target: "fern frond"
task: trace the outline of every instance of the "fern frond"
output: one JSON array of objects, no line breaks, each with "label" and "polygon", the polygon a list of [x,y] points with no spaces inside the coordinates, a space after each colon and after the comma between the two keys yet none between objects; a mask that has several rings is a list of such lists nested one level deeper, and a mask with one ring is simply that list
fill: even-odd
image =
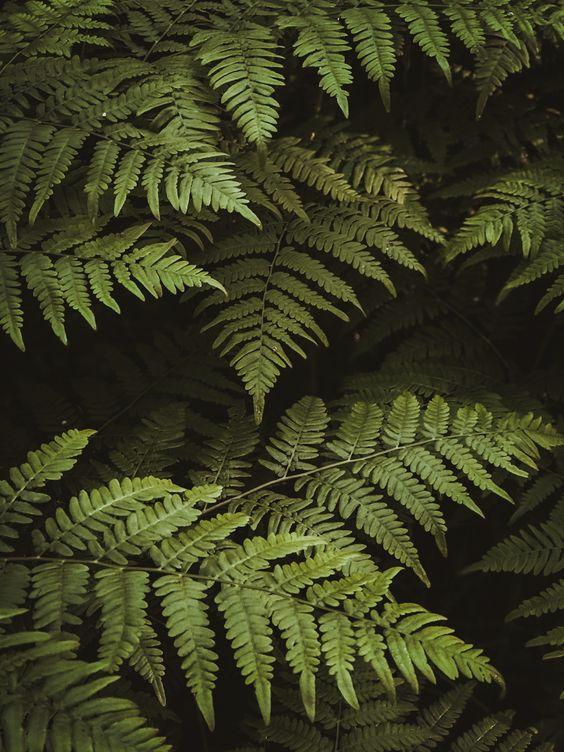
[{"label": "fern frond", "polygon": [[537,526],[530,526],[518,534],[512,535],[492,548],[481,560],[478,564],[472,566],[470,570],[541,574],[552,574],[561,571],[564,567],[564,535],[561,518],[557,518],[543,523]]},{"label": "fern frond", "polygon": [[129,662],[133,669],[137,671],[141,676],[151,684],[159,701],[162,706],[166,706],[166,697],[163,683],[163,679],[165,672],[165,668],[163,658],[163,653],[156,633],[149,620],[146,620],[139,633],[139,640],[129,658]]},{"label": "fern frond", "polygon": [[35,185],[35,196],[29,217],[30,224],[34,223],[40,211],[52,195],[55,187],[62,183],[71,165],[88,134],[84,131],[72,128],[62,128],[55,132],[44,151],[43,157],[38,167]]},{"label": "fern frond", "polygon": [[199,470],[192,473],[193,480],[197,483],[209,483],[221,485],[224,495],[233,495],[244,486],[245,481],[250,475],[249,471],[251,466],[249,460],[258,440],[257,430],[253,421],[239,408],[230,408],[229,417],[225,425],[215,427],[214,434],[203,446],[198,459],[198,465],[203,466],[205,470]]},{"label": "fern frond", "polygon": [[81,618],[73,612],[73,608],[79,607],[86,602],[86,594],[89,581],[89,570],[87,566],[78,563],[54,562],[39,565],[32,570],[32,589],[30,597],[35,600],[33,616],[35,630],[47,629],[51,631],[61,631],[64,624],[77,625],[81,624]]},{"label": "fern frond", "polygon": [[444,13],[450,21],[453,32],[472,53],[476,53],[484,46],[486,39],[483,26],[477,11],[470,5],[462,2],[446,5],[444,8]]},{"label": "fern frond", "polygon": [[449,47],[447,38],[440,26],[439,18],[433,9],[426,3],[403,3],[397,7],[396,11],[401,18],[407,23],[409,30],[415,41],[427,56],[434,58],[450,84],[451,82],[451,73],[448,61],[449,53]]},{"label": "fern frond", "polygon": [[160,577],[154,584],[157,595],[162,599],[163,613],[167,621],[167,627],[170,637],[174,639],[175,648],[182,659],[182,665],[188,685],[193,693],[199,708],[209,728],[213,729],[215,723],[212,693],[215,685],[218,669],[218,657],[214,650],[214,632],[210,629],[205,598],[208,586],[185,575]]},{"label": "fern frond", "polygon": [[353,628],[348,618],[343,614],[328,613],[320,617],[321,644],[330,674],[334,676],[338,687],[346,702],[355,709],[359,708],[358,700],[355,692],[351,674],[353,666],[355,653],[354,646],[355,642]]},{"label": "fern frond", "polygon": [[143,290],[147,290],[152,297],[160,297],[167,291],[174,294],[193,287],[210,286],[223,291],[222,285],[201,268],[186,261],[184,257],[170,251],[181,243],[178,238],[131,247],[149,228],[150,224],[134,225],[114,234],[102,234],[102,227],[94,225],[84,217],[75,217],[73,222],[47,222],[36,225],[41,241],[41,253],[36,246],[38,239],[33,230],[21,233],[20,238],[23,253],[17,256],[0,251],[0,325],[19,347],[23,347],[22,333],[21,284],[22,279],[38,301],[44,318],[49,322],[56,335],[66,343],[65,320],[66,307],[77,311],[93,329],[96,325],[93,308],[93,297],[119,314],[120,308],[112,294],[116,282],[141,300],[145,298]]},{"label": "fern frond", "polygon": [[15,247],[17,242],[17,224],[23,214],[26,200],[29,193],[34,176],[38,170],[44,146],[50,141],[53,132],[52,127],[29,120],[23,120],[15,121],[2,135],[2,143],[0,147],[0,176],[2,187],[2,191],[0,195],[0,220],[4,223],[11,247]]},{"label": "fern frond", "polygon": [[83,490],[69,501],[68,512],[60,508],[55,517],[45,520],[45,531],[34,530],[34,541],[38,553],[52,552],[71,557],[73,550],[84,551],[96,542],[96,533],[104,530],[120,518],[142,508],[146,501],[166,498],[169,494],[184,490],[171,482],[152,477],[110,481],[108,485],[88,492]]},{"label": "fern frond", "polygon": [[329,419],[323,402],[319,398],[305,397],[289,409],[278,423],[276,433],[265,448],[267,452],[274,461],[267,459],[261,460],[262,464],[273,472],[276,476],[284,477],[297,470],[311,470],[314,466],[310,462],[318,456],[318,446],[323,442]]},{"label": "fern frond", "polygon": [[344,115],[348,118],[348,93],[345,87],[352,82],[352,71],[344,55],[350,50],[342,25],[325,11],[331,11],[331,4],[323,0],[318,0],[301,15],[293,16],[283,16],[278,19],[278,24],[282,29],[293,28],[298,30],[298,35],[294,45],[294,51],[297,57],[302,59],[304,67],[314,67],[320,75],[320,87],[335,99]]},{"label": "fern frond", "polygon": [[89,663],[73,658],[78,642],[53,637],[47,633],[20,631],[17,641],[0,637],[0,662],[2,666],[2,678],[0,682],[4,702],[0,722],[3,743],[10,749],[15,749],[29,738],[32,749],[92,748],[96,745],[131,752],[170,752],[170,747],[141,714],[138,707],[130,700],[103,692],[116,678],[103,673],[103,663]]},{"label": "fern frond", "polygon": [[102,630],[100,639],[99,660],[103,661],[110,673],[116,672],[123,661],[130,658],[138,644],[145,621],[149,580],[148,573],[115,569],[103,569],[96,574],[95,596],[100,606],[100,619]]},{"label": "fern frond", "polygon": [[276,52],[277,46],[269,29],[256,23],[234,24],[232,19],[226,19],[224,23],[216,22],[213,29],[196,32],[190,43],[198,48],[198,57],[204,65],[211,65],[209,77],[212,88],[222,90],[222,101],[231,113],[249,141],[262,145],[277,131],[277,104],[272,95],[276,87],[280,86],[284,80],[278,70],[282,67]]},{"label": "fern frond", "polygon": [[67,337],[64,325],[65,316],[64,297],[55,267],[49,257],[42,253],[26,254],[21,263],[21,269],[27,285],[39,304],[43,317],[50,324],[55,335],[66,345]]},{"label": "fern frond", "polygon": [[17,529],[13,525],[29,524],[39,512],[35,505],[47,502],[50,497],[39,490],[43,488],[47,482],[60,479],[62,475],[73,467],[78,457],[83,451],[94,432],[89,430],[71,430],[42,445],[39,449],[28,453],[26,462],[20,466],[11,468],[9,472],[9,478],[0,482],[0,525],[1,551],[12,551],[10,539],[17,538]]},{"label": "fern frond", "polygon": [[555,583],[538,594],[527,599],[508,615],[509,620],[522,617],[539,616],[559,610],[564,610],[564,580],[560,580]]},{"label": "fern frond", "polygon": [[5,253],[0,253],[0,325],[4,331],[21,350],[25,349],[22,335],[23,321],[21,286],[17,259]]},{"label": "fern frond", "polygon": [[485,47],[479,52],[475,75],[477,82],[479,94],[476,109],[477,118],[482,115],[488,99],[502,84],[509,75],[520,71],[529,65],[529,55],[525,43],[519,40],[509,41],[505,38],[493,35],[487,42]]},{"label": "fern frond", "polygon": [[151,556],[161,568],[176,568],[185,572],[200,559],[203,559],[215,549],[217,544],[225,540],[234,531],[248,522],[248,517],[243,514],[228,514],[219,515],[209,520],[203,519],[193,526],[188,531],[184,531],[170,540],[165,540],[151,548]]},{"label": "fern frond", "polygon": [[390,84],[395,72],[396,62],[396,54],[394,44],[394,39],[388,14],[375,4],[375,6],[365,5],[346,9],[342,15],[346,25],[352,36],[358,58],[370,79],[378,83],[380,95],[387,111],[391,108]]},{"label": "fern frond", "polygon": [[246,683],[253,685],[260,710],[266,723],[270,721],[271,707],[271,692],[272,666],[274,662],[272,636],[265,599],[261,594],[238,588],[223,586],[216,599],[220,610],[224,613],[226,634],[232,645],[237,665]]}]

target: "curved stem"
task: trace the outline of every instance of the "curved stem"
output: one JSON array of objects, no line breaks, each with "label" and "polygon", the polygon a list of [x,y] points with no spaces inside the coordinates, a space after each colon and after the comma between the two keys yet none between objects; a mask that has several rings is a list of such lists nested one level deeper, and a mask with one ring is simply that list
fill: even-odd
[{"label": "curved stem", "polygon": [[[392,447],[361,457],[344,459],[325,465],[301,472],[272,479],[229,498],[212,506],[207,507],[202,514],[213,512],[245,497],[278,484],[323,472],[328,470],[345,466],[354,463],[362,463],[395,452],[442,441],[447,441],[451,439],[464,438],[470,435],[462,433],[426,439],[399,446]],[[514,428],[506,431],[493,431],[473,432],[471,436],[501,435],[505,433],[514,433]]]}]

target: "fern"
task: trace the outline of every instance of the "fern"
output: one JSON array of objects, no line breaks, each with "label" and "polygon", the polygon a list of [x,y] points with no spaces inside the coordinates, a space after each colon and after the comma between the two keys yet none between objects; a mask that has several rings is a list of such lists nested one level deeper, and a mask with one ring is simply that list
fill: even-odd
[{"label": "fern", "polygon": [[262,144],[275,133],[277,125],[277,104],[272,98],[273,88],[282,85],[283,79],[277,69],[281,67],[275,52],[276,47],[271,35],[266,28],[255,24],[237,25],[233,32],[230,28],[234,21],[228,19],[223,23],[216,23],[210,32],[201,31],[192,38],[191,44],[198,48],[198,56],[204,64],[214,63],[210,73],[210,82],[213,88],[223,89],[222,101],[231,112],[249,141]]},{"label": "fern", "polygon": [[[564,567],[564,542],[563,537],[564,505],[562,499],[557,495],[553,508],[547,519],[539,523],[526,525],[518,532],[512,534],[494,546],[475,564],[469,567],[469,571],[498,572],[506,572],[515,574],[552,575],[559,574]],[[512,620],[520,618],[539,618],[545,615],[561,611],[564,607],[563,587],[562,580],[557,580],[552,584],[542,589],[538,594],[528,597],[508,614],[507,619]],[[526,489],[514,519],[531,513],[537,506],[561,492],[561,477],[545,473]],[[529,640],[527,644],[532,647],[548,647],[553,649],[544,654],[546,659],[563,657],[564,633],[561,626],[557,626]]]},{"label": "fern", "polygon": [[[206,325],[205,329],[222,327],[214,342],[222,355],[230,354],[230,361],[241,377],[254,402],[256,420],[260,421],[264,408],[265,398],[272,389],[283,369],[291,366],[290,352],[305,357],[303,346],[306,342],[328,344],[327,337],[309,309],[330,313],[342,319],[348,320],[342,304],[360,305],[353,288],[321,260],[308,258],[307,245],[332,255],[343,264],[351,267],[362,276],[379,281],[391,292],[396,292],[393,283],[381,263],[372,256],[367,246],[372,245],[396,262],[418,271],[423,269],[412,253],[402,245],[393,232],[383,229],[380,224],[353,212],[343,215],[315,207],[308,207],[309,221],[299,220],[285,225],[279,222],[272,223],[260,236],[232,236],[216,246],[212,254],[207,255],[208,264],[217,264],[212,274],[227,289],[231,305],[222,305],[220,312]],[[223,299],[216,294],[199,305],[199,311],[223,304]]]},{"label": "fern", "polygon": [[[267,531],[266,536],[245,537],[239,544],[229,539],[234,530],[252,520],[252,514],[215,514],[220,487],[202,486],[186,491],[168,481],[146,478],[111,482],[107,487],[80,493],[32,532],[32,544],[36,552],[32,594],[37,625],[57,630],[80,626],[82,613],[95,613],[99,630],[99,656],[107,671],[117,671],[126,659],[152,683],[161,702],[164,696],[158,643],[147,622],[150,594],[156,592],[187,681],[210,728],[214,725],[213,692],[218,674],[215,634],[208,611],[211,606],[210,585],[220,586],[215,597],[240,673],[254,688],[264,720],[270,717],[274,656],[273,624],[281,630],[291,668],[300,676],[302,698],[311,719],[315,709],[315,676],[323,660],[348,705],[359,705],[353,682],[354,657],[358,652],[380,675],[390,677],[393,664],[416,689],[419,683],[415,670],[434,681],[431,663],[452,679],[461,674],[488,682],[500,678],[481,652],[453,636],[452,629],[434,624],[442,618],[412,604],[401,605],[386,599],[398,569],[380,572],[359,547],[333,537],[322,527],[299,525]],[[401,451],[406,442],[415,443],[418,414],[415,401],[405,396],[394,402],[383,428],[383,449],[377,452],[382,410],[355,408],[328,446],[340,459],[328,466],[369,463],[376,454]],[[328,419],[322,401],[306,398],[283,417],[268,449],[264,466],[275,476],[266,486],[315,475]],[[6,491],[28,479],[28,488],[59,478],[81,447],[79,432],[57,440],[29,457],[29,465],[13,470]],[[524,461],[536,442],[550,447],[558,438],[551,430],[526,417],[507,431],[501,454],[518,449],[518,461]],[[432,443],[446,442],[447,416],[435,417],[436,400],[422,424]],[[8,605],[17,609],[23,598],[15,589]],[[239,493],[239,497],[259,493],[261,486]],[[312,547],[320,551],[312,558],[302,557]],[[20,516],[18,523],[28,525],[33,518]],[[142,564],[147,555],[157,566]],[[296,618],[303,627],[295,631]]]},{"label": "fern", "polygon": [[426,3],[413,4],[409,3],[403,3],[397,7],[397,12],[406,22],[415,42],[419,44],[424,53],[430,57],[434,58],[449,82],[451,81],[451,74],[448,62],[449,50],[447,39],[440,27],[437,15]]},{"label": "fern", "polygon": [[[562,376],[557,313],[564,310],[561,93],[562,8],[545,0],[423,0],[389,3],[378,0],[204,0],[7,0],[0,10],[0,322],[6,341],[1,464],[7,468],[0,491],[0,746],[8,752],[133,750],[145,752],[222,747],[247,735],[247,751],[479,750],[548,752],[562,746],[557,674],[534,663],[535,649],[550,659],[562,658]],[[520,709],[524,665],[527,669],[527,720],[540,715],[538,726],[527,728],[491,692],[472,699],[473,681],[507,686]],[[242,715],[248,697],[263,719],[245,721],[240,737],[227,722]],[[495,609],[477,597],[491,588],[496,571],[514,585],[496,591]],[[457,574],[469,569],[483,572],[477,585]],[[522,663],[521,643],[531,645],[530,665]],[[474,567],[483,539],[492,547]],[[514,626],[495,621],[504,608]]]},{"label": "fern", "polygon": [[326,680],[322,682],[320,696],[321,716],[315,725],[306,721],[295,699],[297,690],[288,677],[277,694],[277,711],[268,727],[254,720],[247,724],[247,735],[256,743],[248,747],[238,748],[237,752],[258,752],[263,742],[274,745],[274,749],[297,751],[312,749],[330,752],[338,744],[342,750],[377,750],[381,752],[396,750],[454,750],[461,752],[473,749],[480,750],[521,748],[547,752],[555,748],[550,744],[536,744],[537,729],[533,727],[523,729],[515,728],[512,713],[508,712],[486,716],[476,721],[465,732],[460,729],[460,716],[472,714],[467,708],[474,692],[473,683],[467,683],[438,695],[435,699],[428,697],[418,713],[405,686],[399,686],[400,695],[394,703],[385,699],[383,685],[373,681],[361,667],[355,674],[362,697],[358,708],[346,708],[341,705],[338,695]]},{"label": "fern", "polygon": [[353,38],[358,58],[370,79],[378,83],[380,94],[386,109],[390,110],[391,103],[390,88],[390,83],[395,72],[396,58],[393,35],[391,31],[391,23],[388,15],[381,8],[377,2],[372,6],[368,4],[346,9],[343,14],[344,20]]},{"label": "fern", "polygon": [[294,51],[297,57],[303,59],[303,66],[316,68],[320,76],[320,87],[334,98],[345,116],[348,116],[348,93],[345,87],[352,82],[352,71],[343,54],[349,50],[343,27],[326,13],[332,9],[330,3],[319,0],[312,4],[306,13],[294,16],[281,17],[278,22],[282,29],[293,28],[298,30],[298,35],[294,45]]},{"label": "fern", "polygon": [[171,748],[147,722],[133,701],[113,696],[103,696],[104,689],[115,681],[115,677],[103,675],[104,663],[87,663],[71,656],[77,645],[77,640],[58,638],[42,631],[22,632],[0,637],[2,671],[2,719],[0,727],[3,741],[8,749],[15,749],[28,741],[39,750],[47,745],[59,750],[65,746],[76,749],[83,745],[99,744],[118,747],[125,750],[141,750],[148,752],[165,752]]},{"label": "fern", "polygon": [[[23,321],[21,288],[23,281],[37,299],[43,316],[59,338],[66,344],[65,318],[66,308],[77,311],[93,329],[97,327],[92,307],[95,300],[119,314],[120,306],[113,296],[115,282],[143,301],[147,291],[153,298],[161,297],[165,291],[175,293],[208,284],[216,288],[219,284],[204,270],[188,262],[180,255],[170,252],[177,241],[150,243],[137,248],[131,246],[148,230],[148,225],[137,225],[112,235],[95,235],[86,218],[77,217],[74,223],[75,237],[65,238],[65,223],[46,223],[40,228],[43,252],[29,247],[28,242],[37,242],[35,234],[21,238],[22,255],[2,254],[3,283],[0,304],[2,328],[22,350],[24,346],[22,335]],[[76,243],[82,232],[89,239]]]}]

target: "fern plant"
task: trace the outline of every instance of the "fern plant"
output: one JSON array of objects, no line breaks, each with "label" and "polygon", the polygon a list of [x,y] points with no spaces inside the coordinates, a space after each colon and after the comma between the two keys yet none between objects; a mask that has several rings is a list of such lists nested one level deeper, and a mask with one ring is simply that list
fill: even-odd
[{"label": "fern plant", "polygon": [[321,688],[321,711],[316,725],[309,725],[300,711],[294,687],[288,679],[276,694],[277,713],[268,727],[255,720],[245,721],[247,735],[256,742],[250,746],[238,747],[234,752],[258,752],[267,749],[299,751],[312,749],[329,752],[335,749],[346,751],[377,750],[381,752],[420,750],[453,750],[460,752],[519,749],[540,752],[550,752],[556,748],[552,743],[538,741],[539,731],[534,727],[521,729],[515,727],[514,714],[510,711],[487,715],[477,720],[464,730],[460,730],[460,719],[469,713],[476,687],[471,683],[466,683],[426,700],[425,705],[419,708],[411,690],[399,682],[397,699],[393,702],[388,699],[381,684],[375,683],[364,670],[358,676],[362,700],[358,709],[345,708],[329,682],[324,681]]},{"label": "fern plant", "polygon": [[[8,752],[147,751],[233,749],[249,694],[263,720],[245,724],[252,749],[331,750],[557,750],[564,742],[559,677],[522,645],[544,647],[547,657],[562,657],[562,509],[560,468],[564,401],[561,341],[562,277],[562,7],[548,0],[265,0],[7,0],[0,9],[0,349],[5,380],[0,466],[0,747]],[[475,690],[469,683],[508,685],[508,702],[490,686]],[[507,537],[507,521],[515,502],[512,520],[526,523]],[[481,579],[458,576],[470,568],[481,570]]]},{"label": "fern plant", "polygon": [[[515,522],[530,514],[551,499],[555,499],[553,508],[548,516],[540,524],[530,523],[491,548],[480,561],[470,567],[470,571],[503,572],[549,576],[558,575],[564,567],[563,551],[564,505],[560,495],[562,491],[562,476],[556,471],[543,473],[524,491],[511,521]],[[507,619],[539,618],[547,614],[556,614],[564,608],[562,579],[555,579],[549,586],[544,585],[540,592],[527,598],[508,614]],[[528,640],[528,646],[546,648],[544,659],[555,659],[564,657],[564,628],[558,625]]]},{"label": "fern plant", "polygon": [[[393,665],[417,691],[419,672],[435,682],[432,665],[453,679],[461,674],[488,682],[501,679],[481,652],[454,636],[451,629],[434,623],[443,618],[417,605],[385,601],[398,568],[380,569],[350,533],[320,509],[322,504],[347,518],[356,512],[358,527],[425,577],[416,553],[396,515],[367,488],[363,478],[388,490],[445,546],[440,513],[419,478],[457,502],[479,510],[439,457],[444,456],[480,488],[504,495],[485,467],[490,464],[521,475],[535,461],[537,446],[549,448],[560,441],[554,430],[531,417],[508,417],[497,426],[484,408],[461,409],[450,425],[448,403],[437,397],[420,417],[417,399],[406,393],[395,400],[386,416],[380,406],[356,404],[339,424],[323,466],[316,463],[328,423],[326,408],[318,398],[304,398],[285,413],[259,461],[272,478],[238,492],[248,471],[241,459],[253,449],[254,441],[211,443],[205,467],[191,491],[156,477],[124,478],[78,494],[33,529],[30,543],[34,554],[20,554],[19,526],[30,524],[50,497],[39,490],[71,468],[92,432],[72,430],[28,455],[27,462],[12,469],[2,488],[1,530],[5,581],[13,581],[12,567],[17,567],[20,588],[9,587],[6,608],[19,610],[26,601],[26,582],[30,578],[33,626],[61,632],[66,625],[81,625],[82,613],[96,612],[101,632],[97,656],[110,674],[127,661],[150,681],[162,700],[162,671],[151,667],[146,653],[158,662],[158,640],[147,611],[150,592],[156,596],[190,688],[209,727],[214,728],[213,691],[219,670],[209,615],[210,587],[220,586],[215,596],[237,664],[247,684],[252,684],[265,722],[269,723],[273,656],[273,626],[279,630],[290,665],[299,678],[302,698],[309,717],[315,716],[315,675],[322,659],[348,705],[359,707],[351,674],[356,654],[368,662],[393,696]],[[230,537],[240,527],[261,525],[267,505],[268,521],[264,533],[234,542]],[[272,491],[275,486],[292,484],[297,490],[309,480],[304,503]],[[411,462],[403,459],[410,448]]]}]

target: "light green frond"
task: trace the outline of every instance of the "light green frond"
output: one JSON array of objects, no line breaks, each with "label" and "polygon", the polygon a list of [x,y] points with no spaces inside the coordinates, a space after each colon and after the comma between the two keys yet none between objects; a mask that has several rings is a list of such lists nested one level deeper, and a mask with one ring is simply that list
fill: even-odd
[{"label": "light green frond", "polygon": [[322,0],[318,0],[303,15],[280,17],[278,21],[279,26],[284,29],[291,28],[299,30],[294,46],[294,51],[297,57],[302,59],[304,67],[314,67],[320,75],[320,87],[335,99],[344,115],[348,117],[348,93],[345,87],[352,83],[352,71],[344,55],[350,50],[345,33],[340,23],[324,11],[331,11],[331,4]]},{"label": "light green frond", "polygon": [[272,664],[274,663],[272,633],[268,616],[267,603],[263,594],[235,586],[222,586],[216,598],[218,606],[224,615],[227,638],[232,644],[237,665],[246,683],[253,685],[260,710],[265,723],[269,723],[271,711],[271,682],[273,674]]},{"label": "light green frond", "polygon": [[193,693],[199,708],[209,728],[213,730],[215,722],[213,700],[213,692],[218,671],[218,657],[214,650],[215,641],[213,632],[209,625],[208,610],[206,599],[208,585],[204,583],[196,581],[185,575],[165,575],[157,580],[154,584],[155,591],[162,601],[163,614],[166,619],[168,632],[182,661],[182,665],[188,686]]},{"label": "light green frond", "polygon": [[170,481],[152,477],[110,481],[108,485],[88,492],[83,490],[69,501],[68,511],[61,507],[57,510],[55,517],[46,519],[44,532],[37,530],[33,533],[37,553],[53,552],[65,556],[72,555],[73,550],[84,551],[96,540],[96,534],[105,531],[118,519],[143,508],[145,502],[165,498],[171,493],[184,491]]},{"label": "light green frond", "polygon": [[396,54],[394,44],[394,39],[388,14],[375,4],[374,8],[369,5],[349,8],[344,11],[342,15],[346,25],[353,38],[356,54],[369,79],[378,83],[381,98],[387,111],[391,108],[390,84],[396,69]]},{"label": "light green frond", "polygon": [[100,621],[102,629],[100,640],[99,659],[107,665],[107,670],[112,673],[118,670],[123,661],[130,658],[139,642],[141,632],[145,622],[149,584],[148,573],[140,571],[127,571],[116,569],[102,569],[96,573],[95,595],[100,609]]},{"label": "light green frond", "polygon": [[309,718],[313,722],[315,715],[316,698],[315,687],[315,676],[319,663],[321,652],[321,646],[312,607],[300,602],[274,597],[270,602],[271,618],[273,623],[280,631],[287,648],[286,659],[293,672],[299,676],[299,684],[303,704]]},{"label": "light green frond", "polygon": [[249,520],[245,514],[227,513],[218,515],[211,519],[202,519],[188,530],[181,533],[152,547],[150,551],[152,557],[159,566],[164,569],[171,567],[185,571],[200,559],[204,558],[214,550],[217,544],[223,541],[238,528],[243,526]]},{"label": "light green frond", "polygon": [[30,596],[35,602],[33,614],[34,628],[40,630],[61,631],[64,624],[79,625],[82,619],[74,612],[85,603],[90,576],[88,567],[82,564],[69,562],[56,562],[37,565],[32,571],[32,590]]},{"label": "light green frond", "polygon": [[439,17],[431,7],[426,3],[404,3],[397,7],[396,11],[407,24],[414,41],[420,46],[424,53],[435,60],[447,79],[451,84],[451,73],[448,60],[449,54],[449,46],[447,38],[440,26]]},{"label": "light green frond", "polygon": [[248,140],[262,145],[277,131],[277,103],[273,97],[274,89],[285,82],[279,70],[282,66],[276,51],[277,47],[270,30],[263,26],[248,23],[234,25],[231,19],[212,30],[199,32],[191,39],[191,45],[197,47],[197,55],[204,65],[210,65],[209,78],[212,87],[222,92],[221,100],[231,113]]},{"label": "light green frond", "polygon": [[139,673],[144,679],[150,683],[154,690],[156,697],[162,706],[166,706],[166,697],[163,682],[163,678],[165,674],[165,668],[162,649],[160,642],[154,629],[149,620],[146,620],[139,633],[139,640],[128,660],[133,669]]},{"label": "light green frond", "polygon": [[87,430],[71,430],[42,445],[39,449],[29,452],[25,463],[18,467],[10,468],[9,479],[0,481],[0,538],[8,540],[0,542],[2,551],[9,551],[13,548],[8,541],[17,538],[15,525],[32,523],[33,517],[40,513],[36,506],[49,500],[50,496],[38,490],[44,487],[47,482],[60,479],[62,475],[73,467],[94,432]]},{"label": "light green frond", "polygon": [[265,449],[272,459],[261,460],[262,464],[278,476],[283,477],[300,470],[310,470],[315,466],[310,463],[317,458],[319,451],[318,447],[324,440],[329,418],[324,404],[321,399],[313,397],[305,397],[288,409],[278,423],[276,432],[271,438]]},{"label": "light green frond", "polygon": [[351,707],[358,709],[359,706],[352,679],[352,672],[355,654],[355,641],[353,629],[349,619],[344,613],[325,613],[319,619],[321,638],[321,645],[330,674],[335,677],[338,687],[345,700]]},{"label": "light green frond", "polygon": [[321,545],[322,540],[314,536],[305,536],[294,533],[281,533],[277,535],[271,534],[265,538],[259,536],[245,539],[242,544],[230,547],[209,558],[202,567],[202,572],[207,576],[230,580],[241,583],[259,571],[266,569],[271,561],[302,551],[311,546]]}]

